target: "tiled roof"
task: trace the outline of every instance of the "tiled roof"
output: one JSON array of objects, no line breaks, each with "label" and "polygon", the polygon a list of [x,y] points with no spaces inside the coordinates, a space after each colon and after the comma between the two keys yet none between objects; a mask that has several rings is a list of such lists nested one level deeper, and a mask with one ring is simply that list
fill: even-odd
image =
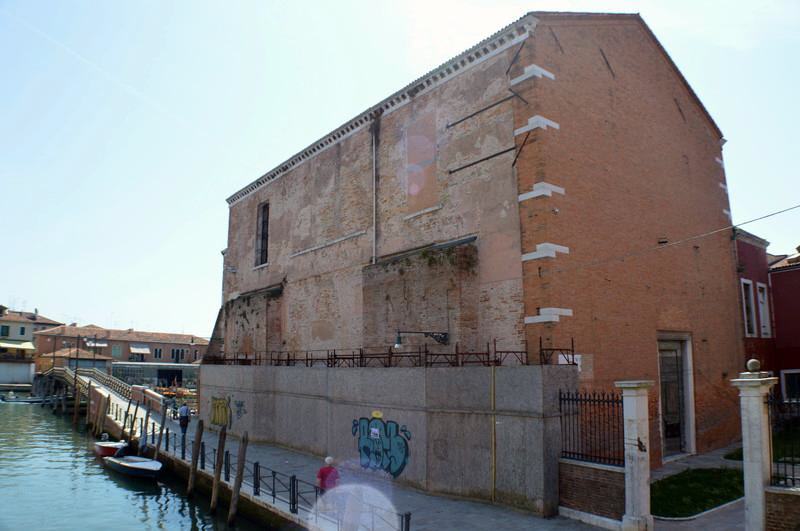
[{"label": "tiled roof", "polygon": [[163,343],[197,345],[207,345],[208,341],[198,336],[182,334],[140,331],[131,329],[124,330],[100,328],[94,325],[80,326],[64,325],[34,333],[35,335],[50,336],[82,337],[104,339],[118,341],[124,341],[144,343]]},{"label": "tiled roof", "polygon": [[111,360],[111,357],[93,353],[93,352],[81,349],[69,348],[63,348],[54,352],[46,353],[42,353],[37,357],[46,359],[54,357],[57,358],[71,358],[88,359],[107,360]]},{"label": "tiled roof", "polygon": [[32,312],[19,311],[13,310],[7,310],[5,314],[0,315],[0,321],[50,325],[61,325],[62,323]]}]

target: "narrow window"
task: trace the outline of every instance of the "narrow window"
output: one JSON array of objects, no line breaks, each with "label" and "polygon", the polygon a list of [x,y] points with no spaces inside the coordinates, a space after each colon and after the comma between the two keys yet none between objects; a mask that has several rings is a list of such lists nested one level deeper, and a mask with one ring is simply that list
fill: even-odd
[{"label": "narrow window", "polygon": [[788,370],[781,371],[782,386],[781,386],[784,400],[787,401],[796,402],[800,400],[800,370],[794,369]]},{"label": "narrow window", "polygon": [[768,295],[767,286],[761,283],[757,283],[757,296],[760,326],[760,331],[761,337],[767,338],[771,337],[771,329],[770,314],[768,300]]},{"label": "narrow window", "polygon": [[20,326],[20,330],[19,332],[20,336],[24,336],[25,334],[26,329],[23,325],[21,328]]},{"label": "narrow window", "polygon": [[1,325],[3,326],[0,326],[0,336],[4,337],[8,337],[9,335],[9,326],[5,325]]},{"label": "narrow window", "polygon": [[755,307],[752,281],[745,279],[741,279],[743,305],[745,332],[745,337],[756,337],[755,316]]},{"label": "narrow window", "polygon": [[264,265],[268,263],[268,250],[269,216],[269,203],[264,203],[259,206],[258,213],[256,249],[256,266]]}]

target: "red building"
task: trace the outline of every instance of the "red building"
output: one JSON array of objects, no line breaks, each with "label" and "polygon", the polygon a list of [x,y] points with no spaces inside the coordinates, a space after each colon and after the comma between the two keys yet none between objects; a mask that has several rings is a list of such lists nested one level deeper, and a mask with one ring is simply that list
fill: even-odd
[{"label": "red building", "polygon": [[769,242],[740,229],[736,229],[737,270],[739,274],[740,301],[746,359],[756,358],[762,362],[762,367],[780,377],[781,390],[785,399],[800,399],[800,284],[800,247],[796,256],[772,255],[767,252]]}]

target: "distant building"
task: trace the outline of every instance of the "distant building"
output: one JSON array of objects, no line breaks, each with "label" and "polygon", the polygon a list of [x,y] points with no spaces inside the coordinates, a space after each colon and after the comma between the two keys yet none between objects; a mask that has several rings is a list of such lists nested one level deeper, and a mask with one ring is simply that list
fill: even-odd
[{"label": "distant building", "polygon": [[94,325],[78,326],[71,323],[35,333],[37,349],[40,355],[46,357],[49,353],[65,348],[78,348],[108,357],[116,361],[191,363],[203,358],[209,341],[197,336],[184,334],[139,331],[132,329],[107,329]]},{"label": "distant building", "polygon": [[38,310],[30,312],[11,310],[4,306],[0,305],[0,357],[12,357],[29,356],[35,352],[34,333],[58,326],[63,324],[38,314]]},{"label": "distant building", "polygon": [[77,367],[81,369],[88,368],[96,368],[110,373],[112,358],[85,349],[67,348],[63,348],[54,352],[37,355],[35,362],[37,372],[42,372],[54,367],[67,367],[74,370]]},{"label": "distant building", "polygon": [[11,310],[0,304],[0,384],[25,384],[33,382],[34,368],[33,356],[35,351],[34,332],[45,330],[62,324],[40,315],[37,310],[30,312]]}]

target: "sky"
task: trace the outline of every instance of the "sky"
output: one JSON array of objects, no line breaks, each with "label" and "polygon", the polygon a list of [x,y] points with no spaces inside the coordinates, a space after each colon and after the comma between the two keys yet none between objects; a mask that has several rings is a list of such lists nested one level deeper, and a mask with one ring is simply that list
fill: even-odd
[{"label": "sky", "polygon": [[[187,0],[120,2],[0,0],[0,236],[0,304],[31,311],[65,322],[209,336],[220,305],[222,257],[227,238],[228,196],[357,114],[526,13],[533,10],[639,12],[673,58],[725,135],[724,158],[734,223],[741,223],[800,203],[800,177],[796,169],[798,109],[797,88],[800,84],[800,2],[775,0],[738,3],[732,0],[606,1],[364,1],[308,2]],[[800,243],[800,209],[742,227],[770,241],[770,253],[791,253]]]}]

